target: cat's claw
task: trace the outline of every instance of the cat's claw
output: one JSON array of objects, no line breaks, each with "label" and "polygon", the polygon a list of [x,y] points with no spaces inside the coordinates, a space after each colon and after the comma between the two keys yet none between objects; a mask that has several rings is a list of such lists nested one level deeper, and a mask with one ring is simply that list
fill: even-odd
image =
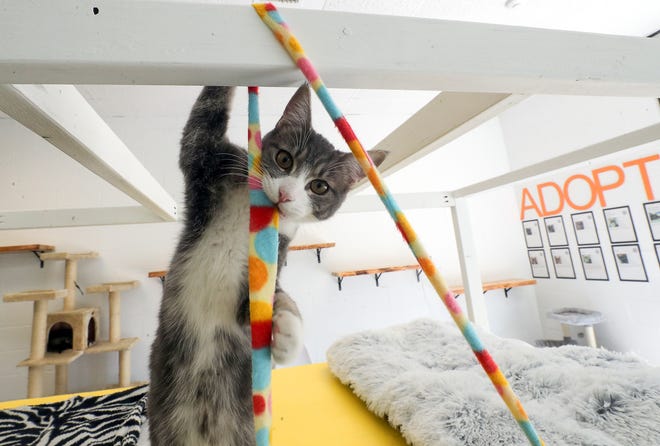
[{"label": "cat's claw", "polygon": [[272,356],[276,363],[281,364],[286,364],[295,361],[299,356],[303,346],[303,328],[301,319],[289,311],[279,311],[273,315],[273,338],[271,348]]}]

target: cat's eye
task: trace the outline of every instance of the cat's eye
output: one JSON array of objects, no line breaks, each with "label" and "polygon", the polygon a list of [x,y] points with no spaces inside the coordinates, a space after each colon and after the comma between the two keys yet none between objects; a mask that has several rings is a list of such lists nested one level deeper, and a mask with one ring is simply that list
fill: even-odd
[{"label": "cat's eye", "polygon": [[279,150],[275,156],[275,160],[279,167],[285,170],[290,170],[293,165],[293,159],[290,153],[284,150]]},{"label": "cat's eye", "polygon": [[309,185],[312,192],[318,195],[322,195],[326,193],[329,190],[329,186],[327,182],[322,180],[316,179],[312,181],[311,181]]}]

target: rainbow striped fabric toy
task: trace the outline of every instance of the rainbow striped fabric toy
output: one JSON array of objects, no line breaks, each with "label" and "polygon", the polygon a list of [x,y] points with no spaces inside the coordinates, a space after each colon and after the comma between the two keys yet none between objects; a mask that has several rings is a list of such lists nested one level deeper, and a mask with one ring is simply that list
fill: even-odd
[{"label": "rainbow striped fabric toy", "polygon": [[272,423],[271,402],[271,347],[273,300],[277,270],[278,246],[279,241],[278,230],[279,216],[277,210],[262,189],[260,176],[261,144],[257,87],[249,87],[248,126],[248,164],[249,174],[248,178],[250,205],[249,250],[249,275],[250,315],[252,342],[252,369],[253,407],[257,446],[266,446],[270,444],[270,428]]},{"label": "rainbow striped fabric toy", "polygon": [[287,52],[295,64],[302,72],[314,90],[340,132],[384,204],[397,227],[418,261],[421,267],[443,302],[499,394],[532,445],[537,446],[544,445],[521,404],[499,367],[481,342],[472,324],[463,313],[454,296],[427,253],[420,240],[384,183],[380,175],[366,151],[355,135],[350,125],[331,97],[327,88],[300,44],[280,15],[274,5],[267,3],[252,5],[258,14]]}]

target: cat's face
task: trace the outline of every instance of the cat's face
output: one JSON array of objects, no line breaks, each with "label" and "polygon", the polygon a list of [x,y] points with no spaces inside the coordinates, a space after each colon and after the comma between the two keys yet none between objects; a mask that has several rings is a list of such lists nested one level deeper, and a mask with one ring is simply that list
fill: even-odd
[{"label": "cat's face", "polygon": [[[261,164],[263,172],[262,182],[264,191],[271,201],[277,206],[282,218],[295,223],[299,223],[326,219],[334,214],[346,197],[348,192],[364,175],[359,165],[351,153],[337,151],[324,137],[314,131],[311,126],[310,94],[308,85],[303,85],[293,96],[274,130],[265,135],[263,139]],[[377,166],[385,159],[386,151],[369,151],[370,155]]]}]

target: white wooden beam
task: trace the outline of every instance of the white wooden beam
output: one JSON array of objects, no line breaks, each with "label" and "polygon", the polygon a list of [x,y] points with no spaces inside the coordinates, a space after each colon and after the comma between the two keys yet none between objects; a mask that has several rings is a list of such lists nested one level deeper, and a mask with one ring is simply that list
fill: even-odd
[{"label": "white wooden beam", "polygon": [[0,212],[0,230],[46,228],[84,226],[109,225],[163,222],[163,220],[142,206],[133,206],[131,207],[119,207],[76,209],[57,209],[22,211]]},{"label": "white wooden beam", "polygon": [[[442,92],[377,144],[374,148],[390,151],[389,155],[378,169],[385,176],[391,174],[401,169],[456,139],[489,120],[508,108],[517,104],[527,97],[526,95],[513,95],[498,93],[478,93]],[[353,193],[367,186],[368,181],[364,180],[354,188]]]},{"label": "white wooden beam", "polygon": [[[330,87],[398,89],[518,93],[530,93],[660,97],[660,56],[660,40],[638,37],[614,36],[477,23],[293,9],[282,12]],[[299,83],[302,78],[278,44],[250,7],[187,2],[106,0],[88,1],[23,0],[2,2],[0,61],[0,83],[133,84],[207,84],[283,86]]]},{"label": "white wooden beam", "polygon": [[604,141],[528,166],[461,188],[453,192],[453,196],[457,198],[462,197],[509,184],[573,165],[644,144],[660,139],[660,122]]},{"label": "white wooden beam", "polygon": [[75,87],[67,85],[0,85],[0,109],[17,121],[43,138],[91,171],[147,208],[163,221],[175,221],[177,217],[176,203],[82,96]]},{"label": "white wooden beam", "polygon": [[468,319],[485,330],[489,330],[489,324],[477,254],[476,246],[472,229],[471,219],[466,198],[460,198],[455,201],[455,205],[451,208],[452,218],[455,233],[462,280],[465,292]]},{"label": "white wooden beam", "polygon": [[[454,202],[452,195],[447,192],[425,192],[423,193],[404,193],[394,195],[397,203],[401,209],[422,209],[446,207],[453,206]],[[380,199],[377,195],[355,195],[349,197],[339,210],[342,213],[351,213],[387,211]]]}]

